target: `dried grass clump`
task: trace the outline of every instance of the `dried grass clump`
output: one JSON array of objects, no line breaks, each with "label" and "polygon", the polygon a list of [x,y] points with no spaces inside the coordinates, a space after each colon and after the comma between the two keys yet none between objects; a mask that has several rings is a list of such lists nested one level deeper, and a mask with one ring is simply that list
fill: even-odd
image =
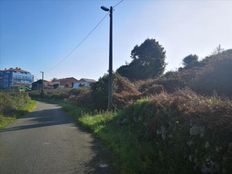
[{"label": "dried grass clump", "polygon": [[[185,75],[186,77],[186,73],[174,72],[167,72],[166,74],[161,77],[157,79],[150,80],[141,82],[139,86],[137,83],[139,91],[143,93],[143,96],[155,95],[165,91],[169,93],[174,92],[178,90],[183,89],[187,87],[187,80],[186,80],[182,77]],[[189,79],[188,77],[187,79]]]},{"label": "dried grass clump", "polygon": [[[107,108],[108,94],[108,76],[103,76],[103,77],[99,79],[99,81],[94,84],[91,88],[92,89],[84,88],[77,89],[69,91],[69,100],[76,104],[80,106],[89,107],[102,110]],[[114,107],[118,108],[122,108],[125,107],[134,101],[138,99],[141,95],[141,93],[136,89],[135,85],[130,82],[130,81],[124,78],[117,74],[114,75],[113,84],[113,101]]]},{"label": "dried grass clump", "polygon": [[114,81],[113,101],[115,106],[119,108],[122,108],[130,104],[139,98],[140,98],[141,94],[137,89],[134,84],[133,84],[128,80],[118,75],[117,75]]},{"label": "dried grass clump", "polygon": [[[113,79],[113,101],[114,107],[119,108],[121,108],[126,106],[137,99],[138,99],[141,94],[137,89],[134,84],[133,84],[128,80],[125,78],[124,78],[117,74],[114,74]],[[106,75],[101,78],[91,87],[93,100],[97,109],[105,109],[107,108],[108,94],[108,75]]]},{"label": "dried grass clump", "polygon": [[69,102],[70,100],[73,104],[84,107],[88,107],[92,108],[94,105],[92,95],[92,91],[90,89],[84,88],[79,88],[81,89],[77,89],[70,91]]}]

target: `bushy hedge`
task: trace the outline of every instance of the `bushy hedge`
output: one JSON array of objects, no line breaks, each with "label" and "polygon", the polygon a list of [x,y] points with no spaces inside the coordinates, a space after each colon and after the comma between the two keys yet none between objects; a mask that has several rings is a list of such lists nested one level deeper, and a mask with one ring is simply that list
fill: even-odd
[{"label": "bushy hedge", "polygon": [[[127,105],[133,101],[137,99],[138,99],[141,94],[137,89],[130,81],[116,73],[116,74],[113,75],[113,99],[114,107],[119,108],[125,107]],[[101,78],[96,83],[92,85],[91,89],[92,89],[91,95],[96,108],[102,109],[106,109],[107,108],[108,94],[108,76],[106,75]]]},{"label": "bushy hedge", "polygon": [[227,50],[218,54],[209,56],[204,59],[194,66],[190,68],[180,68],[179,71],[173,72],[168,72],[160,78],[145,82],[138,89],[147,94],[147,95],[160,92],[159,88],[154,89],[154,86],[160,85],[166,92],[173,92],[177,90],[186,88],[187,87],[201,94],[210,96],[215,95],[232,98],[232,83],[231,79],[232,73],[232,50]]},{"label": "bushy hedge", "polygon": [[14,113],[17,109],[19,109],[25,105],[29,102],[31,101],[30,98],[27,93],[21,92],[0,92],[0,114],[3,115],[10,115]]},{"label": "bushy hedge", "polygon": [[43,96],[41,96],[41,91],[39,90],[33,90],[29,92],[30,96],[33,98],[39,98],[43,97],[43,98],[47,99],[51,99],[62,100],[69,97],[71,89],[69,88],[59,88],[55,89],[44,89],[44,93]]},{"label": "bushy hedge", "polygon": [[216,94],[220,96],[232,98],[232,83],[231,79],[232,73],[232,50],[227,50],[227,51],[208,57],[201,62],[202,66],[200,70],[196,72],[196,76],[195,78],[190,85],[192,89],[200,93],[206,94],[209,95],[214,95]]},{"label": "bushy hedge", "polygon": [[205,174],[222,173],[230,173],[232,170],[232,105],[230,101],[224,101],[217,98],[208,98],[197,95],[190,91],[187,90],[183,91],[179,91],[172,94],[162,93],[150,99],[146,99],[140,100],[133,104],[123,111],[119,123],[121,125],[121,129],[127,128],[129,132],[137,137],[134,147],[139,154],[137,157],[138,164],[135,169],[138,173],[157,173],[161,174],[172,173],[180,174],[191,173],[201,173]]}]

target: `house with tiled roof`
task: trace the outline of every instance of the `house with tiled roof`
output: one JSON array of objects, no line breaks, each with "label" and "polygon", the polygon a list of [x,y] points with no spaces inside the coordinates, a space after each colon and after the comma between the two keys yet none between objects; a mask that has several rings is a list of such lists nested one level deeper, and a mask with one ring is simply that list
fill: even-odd
[{"label": "house with tiled roof", "polygon": [[56,86],[62,88],[72,88],[74,84],[75,83],[79,81],[73,77],[69,77],[67,78],[58,79],[54,79],[50,82],[54,85],[52,86]]},{"label": "house with tiled roof", "polygon": [[88,87],[92,86],[90,85],[96,82],[94,79],[91,79],[83,78],[79,80],[73,84],[73,88]]}]

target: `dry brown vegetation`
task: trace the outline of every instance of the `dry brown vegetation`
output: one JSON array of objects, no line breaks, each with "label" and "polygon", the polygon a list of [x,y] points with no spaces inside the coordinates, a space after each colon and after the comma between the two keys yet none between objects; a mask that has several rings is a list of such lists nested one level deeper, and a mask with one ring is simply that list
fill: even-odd
[{"label": "dry brown vegetation", "polygon": [[[105,76],[101,78],[100,78],[98,82],[94,84],[91,88],[85,88],[73,89],[69,91],[66,95],[62,94],[62,96],[67,96],[69,97],[65,97],[74,104],[80,106],[84,107],[88,107],[98,109],[106,109],[107,105],[108,89],[108,78],[109,77]],[[125,78],[117,74],[114,75],[113,86],[113,99],[114,107],[117,108],[122,108],[132,103],[136,100],[140,98],[142,94],[137,89],[135,85]]]},{"label": "dry brown vegetation", "polygon": [[[148,99],[143,99],[136,102],[125,109],[122,113],[120,122],[122,127],[129,127],[129,131],[133,131],[133,136],[136,135],[136,143],[138,156],[139,158],[137,163],[141,165],[136,170],[141,172],[148,173],[152,171],[152,173],[202,173],[206,174],[221,173],[229,173],[232,169],[231,161],[232,157],[232,103],[227,100],[223,100],[213,97],[203,97],[189,90],[181,90],[170,94],[163,92]],[[146,146],[146,151],[142,146]]]},{"label": "dry brown vegetation", "polygon": [[[231,79],[232,75],[232,50],[228,50],[221,53],[207,57],[201,61],[195,66],[190,68],[182,68],[178,71],[174,72],[169,72],[157,79],[150,80],[146,82],[143,82],[139,88],[140,91],[147,91],[151,90],[151,91],[155,92],[153,88],[159,84],[166,92],[173,92],[180,89],[189,88],[201,94],[210,96],[215,95],[223,97],[232,97],[232,83]],[[157,89],[157,93],[161,90]]]}]

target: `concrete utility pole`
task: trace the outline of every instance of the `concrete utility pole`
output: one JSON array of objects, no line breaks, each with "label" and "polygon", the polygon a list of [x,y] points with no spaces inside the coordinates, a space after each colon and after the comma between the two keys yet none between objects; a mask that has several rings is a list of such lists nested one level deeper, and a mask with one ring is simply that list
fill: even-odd
[{"label": "concrete utility pole", "polygon": [[103,6],[101,6],[101,9],[105,11],[109,12],[110,21],[109,38],[109,71],[108,88],[108,109],[111,110],[113,105],[112,104],[112,90],[113,76],[112,78],[113,74],[112,70],[113,68],[113,7],[107,8]]},{"label": "concrete utility pole", "polygon": [[42,75],[42,85],[41,92],[41,96],[44,96],[44,73],[45,72],[41,71]]}]

